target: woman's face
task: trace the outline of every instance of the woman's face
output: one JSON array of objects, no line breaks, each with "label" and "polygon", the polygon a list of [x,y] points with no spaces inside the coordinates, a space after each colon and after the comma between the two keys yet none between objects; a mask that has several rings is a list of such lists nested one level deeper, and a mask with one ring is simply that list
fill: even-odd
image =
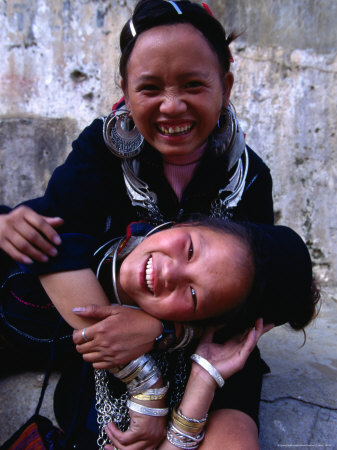
[{"label": "woman's face", "polygon": [[223,79],[217,56],[199,30],[188,24],[159,26],[142,33],[138,38],[127,65],[127,81],[122,81],[127,106],[138,129],[147,141],[163,155],[184,155],[192,153],[205,142],[217,123],[222,107],[228,104],[229,97],[233,81],[232,73],[227,73]]},{"label": "woman's face", "polygon": [[136,304],[151,315],[163,319],[181,321],[198,320],[211,317],[233,309],[248,295],[252,279],[251,260],[247,248],[236,237],[201,226],[181,226],[159,232],[147,238],[128,255],[121,265],[118,282],[119,293],[123,302],[130,304]]}]

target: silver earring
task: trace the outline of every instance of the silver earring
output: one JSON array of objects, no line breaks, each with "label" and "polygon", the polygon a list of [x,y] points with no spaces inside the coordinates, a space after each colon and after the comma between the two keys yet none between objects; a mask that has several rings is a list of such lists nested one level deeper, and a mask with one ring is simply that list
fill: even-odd
[{"label": "silver earring", "polygon": [[121,108],[119,111],[110,113],[104,120],[103,129],[103,134],[104,140],[107,146],[112,153],[122,159],[132,158],[139,155],[142,149],[144,138],[139,132],[129,114],[128,110]]},{"label": "silver earring", "polygon": [[233,109],[229,106],[227,106],[219,117],[218,123],[211,135],[210,142],[213,149],[218,156],[224,155],[227,166],[227,170],[230,171],[241,157],[245,149],[245,138],[239,123]]},{"label": "silver earring", "polygon": [[236,126],[236,118],[230,106],[227,106],[222,112],[219,118],[217,125],[212,134],[212,145],[217,155],[224,154],[232,145],[235,138]]},{"label": "silver earring", "polygon": [[145,236],[146,237],[152,236],[151,235],[163,230],[171,228],[175,223],[174,221],[169,221],[167,222],[166,222],[156,226],[156,227],[149,231]]}]

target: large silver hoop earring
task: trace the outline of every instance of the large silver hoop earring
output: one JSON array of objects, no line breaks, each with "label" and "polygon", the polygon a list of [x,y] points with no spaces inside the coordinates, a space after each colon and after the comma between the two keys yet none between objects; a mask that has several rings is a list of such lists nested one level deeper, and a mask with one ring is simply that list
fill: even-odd
[{"label": "large silver hoop earring", "polygon": [[160,231],[171,228],[177,222],[172,221],[168,221],[158,225],[147,233],[145,236],[146,237],[148,237]]},{"label": "large silver hoop earring", "polygon": [[217,155],[223,154],[231,148],[233,144],[235,138],[237,123],[235,115],[230,106],[226,106],[221,113],[217,125],[212,134],[212,146],[215,151]]},{"label": "large silver hoop earring", "polygon": [[144,138],[139,132],[130,116],[129,111],[122,107],[120,110],[111,113],[104,119],[103,132],[104,141],[111,152],[118,157],[123,159],[132,158],[139,155],[142,149]]}]

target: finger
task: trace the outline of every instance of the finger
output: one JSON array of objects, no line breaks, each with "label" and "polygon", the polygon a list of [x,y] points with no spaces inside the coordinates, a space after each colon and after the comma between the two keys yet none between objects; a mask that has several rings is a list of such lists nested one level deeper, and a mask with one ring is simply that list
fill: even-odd
[{"label": "finger", "polygon": [[17,230],[16,234],[11,237],[10,243],[15,247],[17,251],[29,257],[34,260],[41,262],[48,262],[48,255],[44,252],[43,252],[33,245],[37,238],[31,239],[31,233],[27,233],[28,237],[21,235]]},{"label": "finger", "polygon": [[10,241],[4,240],[2,243],[2,248],[13,260],[26,264],[32,264],[33,260],[28,256],[16,249]]},{"label": "finger", "polygon": [[[90,345],[90,341],[92,341],[95,335],[92,332],[91,327],[85,327],[85,328],[78,330],[74,330],[73,333],[73,342],[78,345],[83,345],[83,347],[85,347],[85,350],[89,349]],[[85,344],[89,344],[86,347],[85,346]]]},{"label": "finger", "polygon": [[[61,240],[58,234],[53,227],[53,225],[49,223],[49,220],[46,220],[45,217],[38,214],[31,210],[25,217],[26,221],[40,233],[41,233],[51,242],[57,245],[61,244]],[[56,222],[60,226],[64,221],[60,218],[55,218],[50,220]]]},{"label": "finger", "polygon": [[275,328],[275,324],[271,323],[269,324],[264,325],[263,330],[263,334],[267,333],[269,331],[274,328]]},{"label": "finger", "polygon": [[48,224],[54,228],[56,228],[64,224],[64,220],[62,218],[58,217],[54,217],[42,216],[43,218]]},{"label": "finger", "polygon": [[115,314],[119,314],[120,307],[118,306],[106,305],[108,306],[101,306],[92,304],[92,305],[83,306],[75,307],[72,311],[76,314],[85,317],[87,317],[99,319],[103,319]]},{"label": "finger", "polygon": [[133,429],[133,422],[131,419],[130,427],[127,431],[123,432],[118,429],[114,423],[109,423],[106,428],[106,431],[109,438],[117,447],[122,449],[126,448],[131,450],[133,449],[135,450],[148,448],[153,449],[158,442],[162,440],[163,436],[154,439],[149,439],[145,437],[143,431],[137,427]]},{"label": "finger", "polygon": [[11,239],[12,243],[16,246],[16,248],[20,249],[26,253],[30,252],[32,257],[40,257],[42,255],[57,256],[57,249],[42,235],[40,230],[36,229],[33,225],[26,221],[15,223],[13,227],[16,233],[14,233]]}]

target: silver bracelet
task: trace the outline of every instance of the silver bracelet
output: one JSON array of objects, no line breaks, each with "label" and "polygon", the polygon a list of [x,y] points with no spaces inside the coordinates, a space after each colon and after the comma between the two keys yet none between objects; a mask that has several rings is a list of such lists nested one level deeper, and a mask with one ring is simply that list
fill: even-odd
[{"label": "silver bracelet", "polygon": [[150,395],[161,395],[166,394],[169,388],[169,382],[166,384],[167,385],[160,388],[147,389],[147,390],[143,392],[143,394]]},{"label": "silver bracelet", "polygon": [[191,359],[205,369],[209,374],[216,382],[221,389],[225,385],[225,381],[219,372],[208,360],[197,354],[192,354],[190,357]]},{"label": "silver bracelet", "polygon": [[158,417],[159,416],[166,416],[169,410],[169,408],[153,408],[142,405],[134,402],[128,399],[127,404],[128,408],[133,411],[145,415]]},{"label": "silver bracelet", "polygon": [[199,424],[206,423],[208,417],[208,413],[207,412],[206,416],[200,419],[188,418],[190,417],[185,416],[182,412],[180,408],[178,408],[177,411],[178,415],[179,415],[188,422],[195,423]]},{"label": "silver bracelet", "polygon": [[199,446],[204,437],[204,432],[203,432],[196,438],[197,440],[195,441],[189,438],[185,437],[185,435],[177,431],[174,431],[171,426],[167,430],[167,434],[166,436],[168,441],[173,445],[178,448],[185,449],[197,449]]},{"label": "silver bracelet", "polygon": [[120,370],[115,372],[112,372],[114,376],[120,379],[127,377],[139,367],[149,361],[150,358],[146,355],[142,355],[129,363]]},{"label": "silver bracelet", "polygon": [[147,380],[143,380],[141,384],[135,385],[127,385],[127,388],[130,395],[133,396],[137,394],[141,393],[153,386],[159,379],[161,376],[160,370],[159,372],[158,368]]},{"label": "silver bracelet", "polygon": [[188,434],[183,432],[179,429],[175,427],[173,423],[170,425],[170,429],[176,434],[180,434],[183,437],[189,440],[200,443],[204,437],[204,430],[203,430],[196,436],[192,436]]}]

